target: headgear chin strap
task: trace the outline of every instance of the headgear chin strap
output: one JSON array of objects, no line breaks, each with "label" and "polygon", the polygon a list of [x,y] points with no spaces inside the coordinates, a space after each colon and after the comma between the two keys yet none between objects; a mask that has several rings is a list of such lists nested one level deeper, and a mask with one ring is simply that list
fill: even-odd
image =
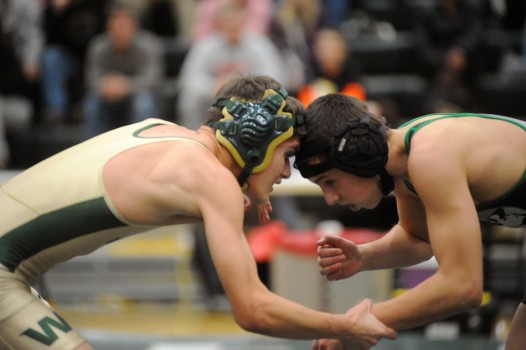
[{"label": "headgear chin strap", "polygon": [[224,117],[220,120],[209,123],[212,128],[216,129],[215,135],[219,143],[223,145],[232,155],[236,162],[243,170],[238,177],[239,186],[244,186],[250,174],[260,172],[268,166],[272,158],[275,148],[294,134],[294,126],[303,125],[303,115],[294,116],[290,113],[282,111],[286,104],[285,99],[288,94],[285,89],[281,89],[277,92],[271,89],[267,89],[261,102],[248,101],[235,97],[227,99],[220,99],[213,105],[223,107],[222,112]]},{"label": "headgear chin strap", "polygon": [[[361,177],[368,178],[378,175],[381,180],[381,188],[384,195],[389,194],[394,188],[394,181],[384,168],[388,161],[387,129],[383,124],[371,118],[368,113],[364,113],[360,120],[351,122],[341,135],[320,140],[306,147],[302,145],[296,157],[295,166],[304,178],[310,178],[318,175],[333,168],[337,168],[341,170]],[[313,161],[313,157],[320,158]]]}]

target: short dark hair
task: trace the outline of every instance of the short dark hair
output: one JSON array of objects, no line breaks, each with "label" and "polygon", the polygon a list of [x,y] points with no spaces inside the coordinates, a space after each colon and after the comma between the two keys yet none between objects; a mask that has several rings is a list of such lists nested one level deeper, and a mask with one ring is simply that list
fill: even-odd
[{"label": "short dark hair", "polygon": [[368,112],[366,103],[359,99],[351,96],[334,93],[322,96],[313,101],[307,108],[305,114],[305,124],[306,134],[302,137],[301,144],[306,146],[318,142],[323,139],[329,139],[336,136],[342,135],[348,127],[349,122],[358,121],[366,112],[372,118],[385,125],[386,119]]},{"label": "short dark hair", "polygon": [[[282,88],[281,84],[271,77],[262,75],[242,75],[229,79],[217,92],[215,98],[216,100],[234,97],[245,100],[253,101],[257,102],[262,100],[266,90],[271,89],[277,92]],[[291,113],[294,116],[305,114],[305,108],[299,100],[291,96],[286,96],[286,105],[282,111]],[[211,106],[206,113],[205,124],[220,120],[225,117],[222,113],[222,107],[216,106]],[[299,127],[294,127],[294,136],[303,136],[305,132],[303,126]]]}]

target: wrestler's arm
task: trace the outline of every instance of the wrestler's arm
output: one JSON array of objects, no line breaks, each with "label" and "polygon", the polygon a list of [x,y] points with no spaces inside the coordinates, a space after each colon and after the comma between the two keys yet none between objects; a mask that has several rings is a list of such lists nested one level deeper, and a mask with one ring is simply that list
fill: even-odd
[{"label": "wrestler's arm", "polygon": [[[419,150],[412,149],[412,157],[409,166],[412,182],[425,208],[429,240],[439,266],[436,273],[416,287],[396,298],[376,304],[373,308],[373,312],[382,322],[397,329],[409,328],[421,325],[462,312],[480,305],[482,293],[482,248],[480,228],[476,211],[467,181],[466,167],[460,155],[454,157],[455,151],[447,146],[430,149],[423,147]],[[410,225],[413,220],[413,213],[407,210],[401,212],[400,223]]]},{"label": "wrestler's arm", "polygon": [[414,265],[427,260],[433,256],[430,244],[427,240],[427,231],[425,219],[425,212],[417,197],[404,193],[396,193],[399,218],[406,217],[405,213],[410,213],[413,220],[409,221],[402,220],[397,224],[382,237],[372,242],[358,245],[351,241],[338,236],[324,236],[318,242],[318,262],[320,266],[320,272],[330,280],[338,280],[350,277],[361,271],[398,268]]},{"label": "wrestler's arm", "polygon": [[[424,210],[417,199],[413,198],[407,194],[397,195],[397,202],[399,221],[388,233],[378,240],[365,244],[359,246],[364,262],[363,270],[374,270],[392,268],[399,268],[414,265],[432,258],[433,254],[431,247],[427,239],[427,231]],[[412,220],[407,222],[403,219],[406,215],[406,213],[410,213]]]}]

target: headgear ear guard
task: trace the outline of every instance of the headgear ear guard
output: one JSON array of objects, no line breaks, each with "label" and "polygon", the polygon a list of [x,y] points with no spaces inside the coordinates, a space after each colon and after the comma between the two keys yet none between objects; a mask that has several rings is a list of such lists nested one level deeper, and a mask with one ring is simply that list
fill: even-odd
[{"label": "headgear ear guard", "polygon": [[[304,178],[310,178],[318,175],[333,168],[337,168],[343,171],[362,177],[368,178],[380,175],[382,192],[385,196],[394,189],[394,183],[392,177],[384,170],[388,160],[387,129],[383,124],[370,117],[369,113],[364,113],[359,120],[350,122],[344,132],[340,135],[320,140],[306,147],[302,145],[296,157],[295,166]],[[313,156],[320,156],[320,162],[316,163],[311,162]]]},{"label": "headgear ear guard", "polygon": [[248,101],[235,97],[227,99],[220,99],[213,105],[223,107],[222,112],[224,117],[220,120],[209,123],[212,128],[216,129],[216,138],[232,155],[238,165],[242,167],[242,171],[238,178],[240,186],[244,185],[250,174],[260,172],[268,166],[276,147],[294,134],[294,126],[303,125],[303,115],[294,116],[290,113],[282,111],[286,104],[285,98],[288,94],[285,89],[281,89],[277,92],[271,89],[267,89],[261,102]]}]

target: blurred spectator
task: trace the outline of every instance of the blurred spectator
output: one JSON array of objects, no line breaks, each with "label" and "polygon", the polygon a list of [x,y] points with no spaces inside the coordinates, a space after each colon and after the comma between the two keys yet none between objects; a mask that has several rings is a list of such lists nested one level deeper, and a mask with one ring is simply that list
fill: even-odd
[{"label": "blurred spectator", "polygon": [[316,98],[329,93],[341,93],[349,95],[365,100],[366,98],[365,90],[361,82],[363,72],[361,64],[352,54],[352,50],[350,46],[345,40],[341,32],[335,29],[326,28],[319,30],[316,34],[313,46],[313,60],[307,75],[307,84],[299,91],[298,96],[301,101],[307,106]]},{"label": "blurred spectator", "polygon": [[42,6],[38,0],[1,0],[0,5],[0,168],[6,167],[9,161],[10,154],[6,138],[6,129],[25,127],[30,125],[33,114],[33,107],[31,99],[32,90],[39,77],[39,65],[43,44],[43,35],[41,29]]},{"label": "blurred spectator", "polygon": [[75,104],[81,99],[84,84],[84,69],[87,46],[92,39],[103,32],[106,20],[106,11],[108,7],[108,1],[104,0],[50,0],[46,6],[44,14],[44,26],[46,37],[46,45],[42,59],[42,72],[43,104],[44,110],[43,121],[49,123],[63,121],[71,110],[76,112]]},{"label": "blurred spectator", "polygon": [[430,107],[432,111],[437,101],[448,101],[460,106],[464,109],[475,110],[477,105],[472,92],[477,88],[477,74],[480,68],[478,57],[478,53],[483,37],[483,31],[482,20],[475,8],[465,1],[461,0],[439,0],[437,6],[430,8],[426,8],[424,12],[417,14],[416,21],[417,49],[422,63],[423,72],[433,88],[432,96],[430,96]]},{"label": "blurred spectator", "polygon": [[251,73],[271,76],[288,88],[288,83],[283,61],[277,48],[266,36],[247,30],[244,24],[248,19],[244,2],[239,0],[229,0],[223,2],[216,15],[218,30],[204,38],[192,44],[181,69],[180,80],[180,90],[178,102],[178,122],[189,128],[195,128],[202,124],[201,116],[205,115],[206,110],[214,103],[214,95],[217,88],[225,81],[234,75]]},{"label": "blurred spectator", "polygon": [[138,26],[138,20],[133,10],[121,4],[117,4],[111,10],[107,24],[107,32],[95,38],[90,44],[87,57],[86,74],[88,92],[85,99],[84,114],[88,138],[103,132],[130,122],[140,121],[149,117],[158,117],[160,109],[160,97],[156,89],[163,77],[164,67],[162,42],[152,34],[142,30]]},{"label": "blurred spectator", "polygon": [[323,25],[323,5],[321,0],[280,0],[277,4],[273,22],[271,35],[272,39],[281,49],[286,48],[292,51],[301,59],[305,70],[310,66],[312,57],[312,45],[315,34]]},{"label": "blurred spectator", "polygon": [[[196,6],[194,24],[192,36],[194,40],[199,40],[204,38],[210,34],[220,31],[217,14],[224,5],[229,3],[231,0],[200,0]],[[264,35],[268,33],[269,27],[272,20],[273,12],[273,0],[239,0],[240,5],[244,6],[247,19],[244,23],[246,30]]]},{"label": "blurred spectator", "polygon": [[178,7],[170,0],[147,0],[147,3],[144,9],[141,17],[142,27],[147,30],[156,35],[163,38],[173,38],[179,36]]},{"label": "blurred spectator", "polygon": [[343,0],[326,1],[318,0],[280,0],[276,3],[274,19],[272,23],[270,34],[271,39],[278,47],[284,58],[289,78],[291,81],[291,93],[297,94],[299,89],[305,84],[306,78],[305,73],[311,69],[313,57],[313,41],[318,30],[326,26],[333,26],[335,19],[331,16],[327,16],[327,13],[335,10],[335,5]]}]

